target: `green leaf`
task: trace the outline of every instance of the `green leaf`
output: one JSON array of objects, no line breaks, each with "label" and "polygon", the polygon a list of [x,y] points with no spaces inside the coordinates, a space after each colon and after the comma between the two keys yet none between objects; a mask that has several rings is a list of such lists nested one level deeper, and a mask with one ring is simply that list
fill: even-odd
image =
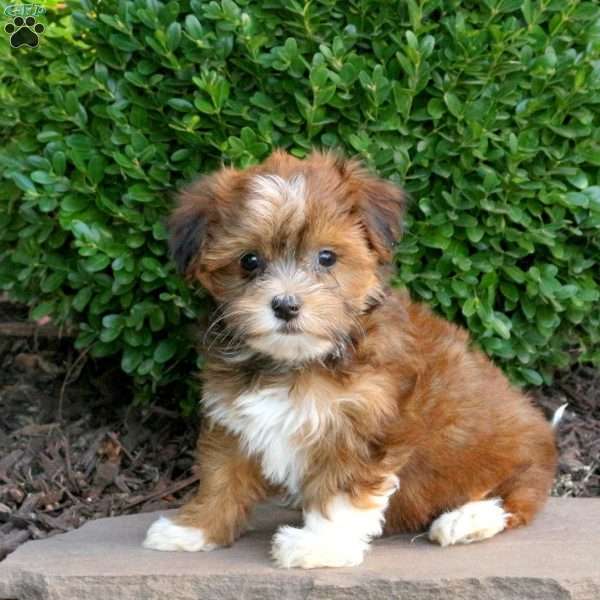
[{"label": "green leaf", "polygon": [[143,376],[147,375],[151,372],[154,367],[154,361],[150,359],[145,359],[147,360],[143,360],[137,368],[137,374],[141,376]]},{"label": "green leaf", "polygon": [[53,170],[56,175],[61,176],[65,174],[66,166],[66,154],[62,151],[55,151],[52,156],[52,162]]},{"label": "green leaf", "polygon": [[71,90],[66,93],[65,98],[65,102],[64,107],[67,113],[72,116],[78,112],[79,108],[79,103],[77,95],[75,91]]},{"label": "green leaf", "polygon": [[190,112],[194,110],[194,105],[190,102],[184,99],[178,98],[172,98],[167,101],[168,105],[172,107],[181,112]]},{"label": "green leaf", "polygon": [[513,265],[503,265],[502,269],[512,280],[518,283],[524,283],[526,279],[525,273],[519,268]]},{"label": "green leaf", "polygon": [[52,301],[47,301],[39,304],[31,311],[30,316],[31,320],[37,320],[43,317],[50,315],[54,312],[55,307],[55,303]]},{"label": "green leaf", "polygon": [[160,342],[157,346],[155,350],[153,355],[153,359],[156,363],[161,364],[165,363],[171,359],[174,355],[177,348],[177,344],[176,340],[172,339],[167,339]]},{"label": "green leaf", "polygon": [[30,179],[24,175],[20,173],[13,173],[11,176],[16,185],[22,190],[26,192],[35,192],[36,188]]},{"label": "green leaf", "polygon": [[578,188],[578,189],[582,190],[588,187],[588,178],[585,172],[580,169],[579,168],[576,173],[567,177],[567,179],[573,186]]},{"label": "green leaf", "polygon": [[462,120],[464,112],[464,108],[462,104],[458,98],[455,93],[449,92],[444,93],[444,100],[447,107],[451,114],[457,118]]},{"label": "green leaf", "polygon": [[526,382],[535,386],[539,386],[543,384],[543,379],[539,373],[536,370],[528,368],[521,368],[520,372]]},{"label": "green leaf", "polygon": [[121,361],[121,367],[125,373],[132,374],[143,360],[144,356],[143,352],[141,350],[134,348],[126,348],[123,354]]},{"label": "green leaf", "polygon": [[109,265],[111,261],[110,257],[104,254],[96,254],[88,258],[82,262],[82,266],[87,272],[94,273],[100,271],[104,269]]},{"label": "green leaf", "polygon": [[439,119],[443,116],[445,112],[444,103],[438,98],[433,98],[429,100],[427,106],[427,110],[430,115],[435,119]]},{"label": "green leaf", "polygon": [[174,22],[169,25],[167,32],[167,38],[166,36],[167,43],[167,47],[171,52],[177,49],[181,41],[181,26],[178,22]]},{"label": "green leaf", "polygon": [[91,299],[93,292],[93,288],[90,286],[81,288],[74,297],[72,303],[73,308],[79,312],[83,311]]},{"label": "green leaf", "polygon": [[121,335],[121,328],[112,328],[110,329],[103,329],[100,336],[100,340],[105,343],[113,342],[115,340]]},{"label": "green leaf", "polygon": [[469,240],[474,243],[478,243],[482,239],[486,232],[481,228],[476,226],[474,227],[466,227],[466,233]]},{"label": "green leaf", "polygon": [[171,160],[174,162],[178,162],[187,159],[190,155],[190,151],[186,149],[182,149],[175,151],[171,156]]},{"label": "green leaf", "polygon": [[511,329],[512,325],[510,321],[506,316],[499,313],[493,313],[490,317],[489,322],[495,332],[499,335],[504,339],[509,339],[511,336]]},{"label": "green leaf", "polygon": [[164,328],[165,322],[165,317],[164,313],[161,309],[157,307],[157,308],[153,310],[150,314],[150,326],[152,331],[159,331]]},{"label": "green leaf", "polygon": [[46,293],[51,293],[56,291],[62,284],[66,278],[66,273],[58,271],[55,271],[42,281],[41,286],[42,291]]},{"label": "green leaf", "polygon": [[185,17],[185,25],[186,31],[192,39],[197,40],[201,40],[204,36],[204,32],[200,23],[196,16],[190,14]]},{"label": "green leaf", "polygon": [[54,179],[49,173],[42,171],[33,171],[31,174],[31,178],[34,182],[46,185],[54,183]]},{"label": "green leaf", "polygon": [[101,155],[96,155],[91,158],[88,165],[88,175],[93,184],[98,185],[103,179],[105,175],[106,163],[105,159]]},{"label": "green leaf", "polygon": [[477,298],[469,298],[463,303],[462,307],[462,311],[465,317],[469,318],[475,314],[478,302]]}]

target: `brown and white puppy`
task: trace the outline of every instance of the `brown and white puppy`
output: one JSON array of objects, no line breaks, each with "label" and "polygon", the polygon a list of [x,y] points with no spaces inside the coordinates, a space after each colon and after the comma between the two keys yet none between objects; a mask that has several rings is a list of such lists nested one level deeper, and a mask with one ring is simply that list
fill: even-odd
[{"label": "brown and white puppy", "polygon": [[544,503],[553,479],[556,460],[554,435],[542,415],[469,340],[468,334],[387,285],[393,243],[399,235],[404,201],[402,190],[365,172],[358,163],[316,152],[303,161],[278,150],[261,165],[243,170],[225,169],[203,178],[184,192],[171,220],[172,250],[176,261],[191,281],[203,284],[218,305],[207,341],[202,403],[205,413],[199,444],[200,487],[197,494],[172,520],[161,518],[149,528],[144,546],[160,550],[207,550],[230,544],[243,532],[252,506],[270,495],[284,492],[300,499],[304,512],[304,527],[281,527],[273,538],[272,555],[278,566],[303,568],[359,565],[371,539],[385,532],[429,530],[430,539],[442,545],[474,542],[529,522]]}]

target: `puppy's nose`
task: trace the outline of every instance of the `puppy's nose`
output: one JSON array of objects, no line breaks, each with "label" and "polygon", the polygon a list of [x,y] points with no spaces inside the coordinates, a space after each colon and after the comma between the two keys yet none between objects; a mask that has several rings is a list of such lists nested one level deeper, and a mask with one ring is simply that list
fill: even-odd
[{"label": "puppy's nose", "polygon": [[271,304],[272,309],[276,317],[286,321],[289,321],[297,317],[300,311],[301,305],[301,301],[296,296],[288,295],[282,295],[273,297]]}]

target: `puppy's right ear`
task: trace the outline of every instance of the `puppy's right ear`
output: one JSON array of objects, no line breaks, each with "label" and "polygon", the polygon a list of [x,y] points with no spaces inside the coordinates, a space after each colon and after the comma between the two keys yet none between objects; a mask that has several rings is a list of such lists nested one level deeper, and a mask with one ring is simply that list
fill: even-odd
[{"label": "puppy's right ear", "polygon": [[207,176],[202,178],[183,191],[180,195],[178,205],[168,220],[169,238],[169,246],[171,255],[179,272],[183,274],[189,274],[191,265],[200,257],[206,237],[212,210],[214,210],[212,176]]}]

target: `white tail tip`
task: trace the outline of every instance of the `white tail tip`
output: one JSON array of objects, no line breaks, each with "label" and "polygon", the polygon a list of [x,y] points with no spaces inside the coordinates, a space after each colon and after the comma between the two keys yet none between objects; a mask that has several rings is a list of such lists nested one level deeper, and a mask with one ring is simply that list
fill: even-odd
[{"label": "white tail tip", "polygon": [[564,403],[555,411],[551,421],[551,425],[553,429],[557,428],[564,415],[566,409],[568,405],[568,403]]}]

